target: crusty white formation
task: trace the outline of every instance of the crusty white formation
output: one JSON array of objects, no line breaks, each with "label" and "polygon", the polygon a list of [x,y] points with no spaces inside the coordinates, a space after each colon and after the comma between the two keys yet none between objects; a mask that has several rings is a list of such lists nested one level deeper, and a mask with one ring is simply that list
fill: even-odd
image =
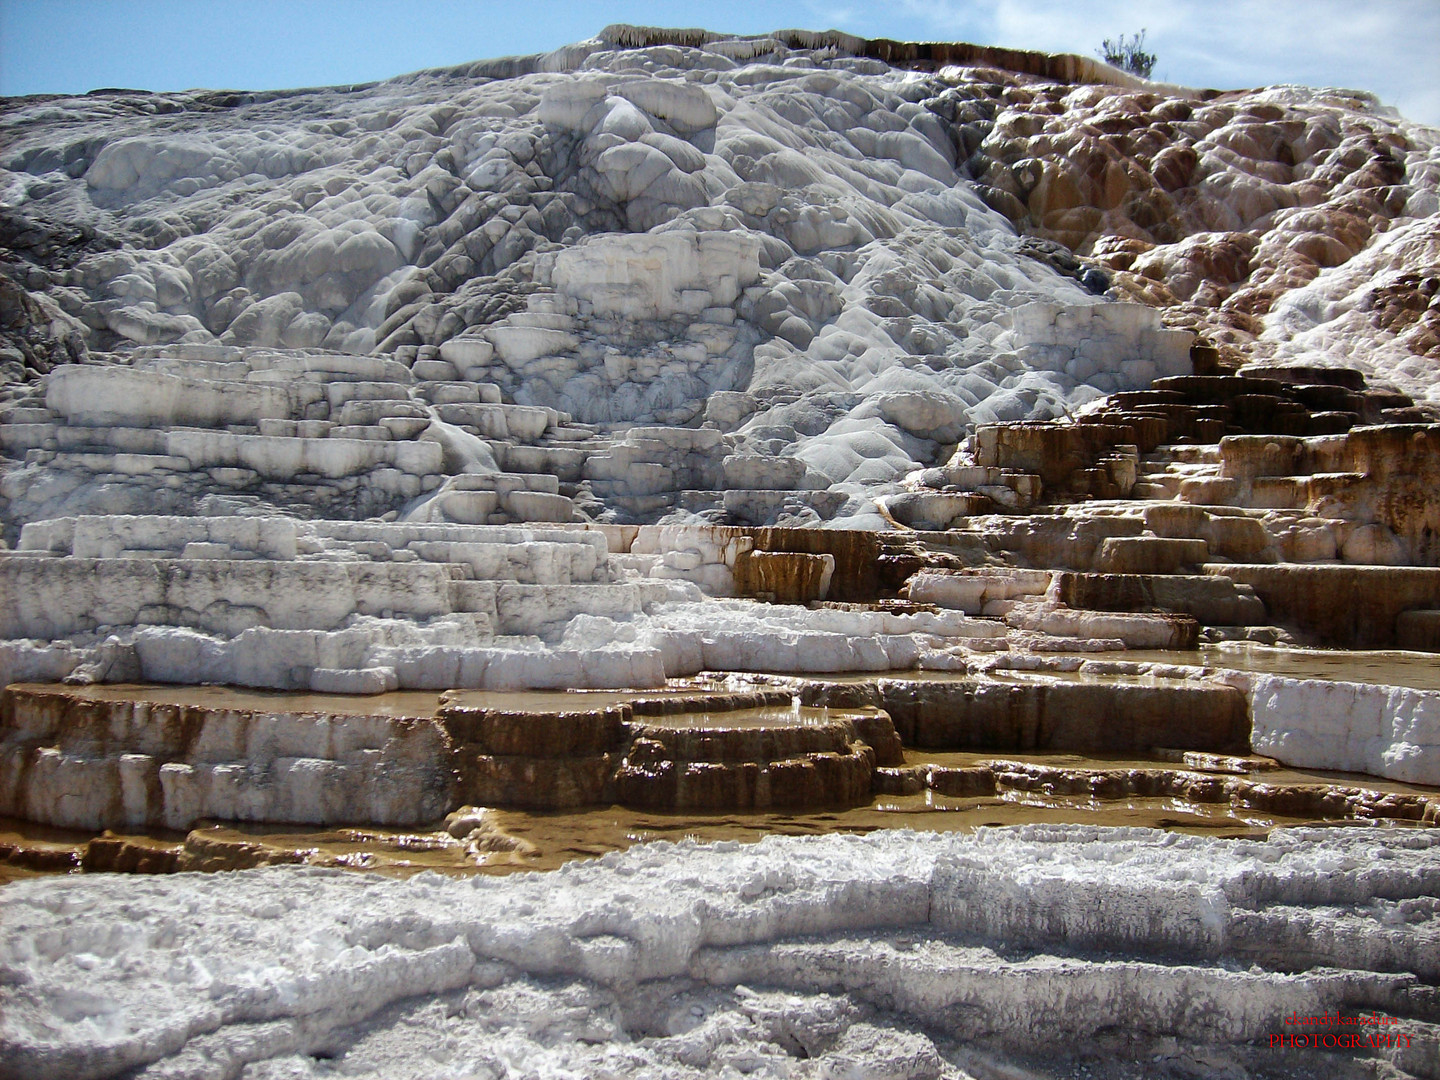
[{"label": "crusty white formation", "polygon": [[0,1074],[36,1080],[114,1076],[377,1076],[504,1075],[522,1065],[527,1075],[717,1075],[728,1066],[763,1076],[884,1075],[915,1078],[995,1075],[1006,1057],[1073,1061],[1089,1049],[1145,1060],[1201,1054],[1213,1069],[1274,1068],[1262,1047],[1289,1014],[1384,1012],[1415,1036],[1413,1047],[1363,1054],[1390,1059],[1401,1075],[1436,1076],[1434,982],[1440,975],[1440,841],[1424,830],[1281,831],[1258,843],[1118,829],[1025,826],[967,836],[884,832],[865,837],[771,838],[755,845],[648,845],[548,874],[450,880],[428,875],[402,882],[337,872],[289,868],[137,880],[120,892],[107,877],[36,880],[6,887],[0,960]]},{"label": "crusty white formation", "polygon": [[1252,745],[1255,751],[1300,767],[1334,769],[1376,775],[1419,784],[1440,785],[1440,692],[1406,687],[1264,675],[1235,676],[1248,684],[1253,720]]},{"label": "crusty white formation", "polygon": [[[980,667],[982,653],[1063,648],[1174,647],[1196,624],[1146,612],[1070,610],[1057,575],[1042,567],[1175,576],[1171,593],[1247,631],[1265,614],[1255,589],[1199,572],[1205,562],[1431,563],[1433,431],[1391,432],[1411,449],[1367,459],[1333,436],[1171,450],[1173,468],[1117,446],[1104,466],[1118,491],[1196,503],[985,521],[996,548],[952,535],[964,573],[915,576],[907,614],[741,601],[739,581],[762,561],[826,597],[836,557],[765,552],[708,524],[955,527],[984,499],[1020,511],[1040,498],[1039,477],[953,450],[980,424],[1078,414],[1102,396],[1189,372],[1193,329],[1236,357],[1348,366],[1435,403],[1438,137],[1355,96],[1290,87],[1214,97],[1122,79],[1090,86],[967,66],[922,72],[863,58],[842,34],[743,39],[619,28],[557,53],[427,72],[366,87],[251,95],[114,93],[10,103],[0,120],[0,227],[12,249],[0,295],[0,686],[13,680],[209,682],[359,695],[400,688],[650,687],[703,670],[815,673]],[[1440,849],[1425,832],[1282,833],[1258,844],[1121,831],[1033,828],[956,838],[904,834],[639,849],[542,878],[386,881],[301,869],[141,880],[50,879],[0,892],[0,1075],[20,1077],[595,1076],[1017,1076],[1017,1059],[1130,1058],[1138,1073],[1266,1075],[1265,1041],[1290,1013],[1382,1011],[1416,1042],[1382,1052],[1395,1075],[1437,1076]],[[189,826],[195,819],[420,822],[442,811],[434,730],[398,721],[213,715],[186,757],[152,745],[146,710],[78,734],[10,720],[0,738],[6,806],[36,822]],[[1291,764],[1440,784],[1440,713],[1434,692],[1248,677],[1257,750]],[[1425,583],[1386,618],[1419,642],[1438,622]],[[1350,1059],[1324,1056],[1310,1074],[1344,1074]]]},{"label": "crusty white formation", "polygon": [[[195,512],[203,500],[350,516],[423,513],[425,521],[570,520],[571,504],[521,474],[589,485],[582,512],[636,521],[723,514],[750,523],[885,525],[875,501],[919,465],[938,465],[973,424],[1060,415],[1104,394],[1188,371],[1189,326],[1239,356],[1357,366],[1423,401],[1434,397],[1434,275],[1440,142],[1362,95],[1288,86],[1224,95],[1145,83],[1085,60],[938,47],[935,72],[907,68],[934,50],[899,47],[893,66],[864,56],[866,42],[835,33],[749,38],[620,26],[557,52],[408,75],[368,87],[257,94],[104,95],[17,103],[1,120],[0,199],[24,262],[8,286],[27,326],[0,358],[4,382],[73,359],[118,360],[139,369],[56,375],[43,400],[27,388],[0,421],[0,450],[27,463],[0,480],[2,524],[87,512]],[[320,370],[356,386],[295,388]],[[583,425],[637,434],[602,446]],[[1044,78],[997,70],[1007,60]],[[705,446],[686,436],[705,423]]]},{"label": "crusty white formation", "polygon": [[732,593],[734,560],[753,546],[750,536],[698,527],[644,528],[634,536],[630,555],[611,556],[604,531],[579,526],[538,528],[412,523],[297,522],[287,518],[84,517],[27,524],[18,549],[0,560],[0,677],[4,682],[64,678],[88,681],[212,682],[329,692],[377,693],[387,689],[645,687],[704,670],[864,671],[912,668],[922,656],[974,642],[994,644],[1006,629],[956,611],[907,615],[762,604],[747,600],[712,605],[696,584],[724,597]]},{"label": "crusty white formation", "polygon": [[[1055,572],[1009,568],[914,575],[909,598],[937,608],[905,613],[764,603],[733,597],[737,559],[752,552],[753,536],[701,526],[650,526],[628,531],[629,551],[612,555],[620,531],[574,525],[537,527],[219,517],[84,516],[27,524],[17,550],[0,557],[0,683],[29,681],[211,683],[347,694],[461,687],[494,689],[643,688],[708,671],[812,674],[973,669],[997,652],[1175,647],[1176,622],[1164,615],[1071,609],[1053,600]],[[1299,767],[1355,771],[1414,783],[1440,784],[1440,715],[1434,691],[1233,673],[1252,705],[1254,750]],[[19,725],[0,729],[0,763],[16,771],[12,795],[21,804],[47,807],[67,791],[86,806],[108,803],[123,785],[117,753],[143,753],[138,747],[99,753],[43,738]],[[326,783],[350,784],[348,768],[319,730],[305,747],[277,754],[326,763],[321,773],[295,772],[299,805],[317,804]],[[1175,578],[1197,596],[1206,584],[1220,607],[1256,601],[1215,578]],[[101,820],[89,810],[68,818],[49,809],[24,816],[56,823]],[[425,816],[408,804],[374,820],[416,820]],[[41,745],[53,748],[37,769],[26,764]],[[213,810],[241,805],[222,793]]]},{"label": "crusty white formation", "polygon": [[[585,474],[600,501],[642,520],[657,516],[642,501],[665,492],[732,489],[739,516],[880,523],[869,496],[938,456],[977,421],[1055,416],[1106,393],[1188,370],[1189,332],[1163,328],[1156,310],[1106,297],[1027,252],[1008,221],[979,197],[937,97],[964,85],[962,75],[925,76],[816,47],[792,50],[773,40],[628,50],[622,29],[540,61],[419,74],[353,92],[256,95],[216,111],[205,94],[183,99],[184,122],[133,115],[105,97],[20,106],[7,116],[0,199],[18,214],[83,223],[118,243],[34,283],[51,321],[124,360],[158,348],[168,358],[135,370],[58,372],[44,399],[53,416],[11,416],[29,430],[5,434],[6,452],[58,451],[11,480],[12,518],[146,509],[117,495],[108,464],[68,451],[43,424],[113,428],[190,427],[141,450],[142,435],[95,436],[128,455],[117,471],[178,476],[159,496],[187,513],[186,472],[209,470],[206,484],[290,507],[301,501],[281,483],[298,472],[359,479],[361,513],[397,509],[457,470],[409,440],[431,418],[527,445],[551,428],[549,455]],[[726,453],[785,460],[791,477],[698,483],[664,460],[573,463],[559,425],[687,427],[707,420],[731,436]],[[304,370],[380,367],[352,397],[308,385]],[[763,497],[785,491],[833,490],[835,501]],[[461,384],[480,384],[495,397],[466,397]]]}]

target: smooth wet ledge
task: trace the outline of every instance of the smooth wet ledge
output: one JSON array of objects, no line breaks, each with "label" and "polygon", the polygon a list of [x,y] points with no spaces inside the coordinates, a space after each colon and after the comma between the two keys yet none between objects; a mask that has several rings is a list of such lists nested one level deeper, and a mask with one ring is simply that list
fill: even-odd
[{"label": "smooth wet ledge", "polygon": [[[407,693],[364,699],[207,688],[10,686],[0,698],[0,817],[75,829],[188,829],[201,820],[309,825],[362,824],[398,827],[434,822],[462,806],[552,811],[616,805],[637,810],[757,813],[866,805],[876,794],[993,789],[993,781],[939,770],[907,771],[906,747],[913,751],[1153,757],[1157,749],[1243,755],[1254,749],[1294,766],[1362,772],[1425,785],[1439,782],[1427,721],[1436,692],[1318,680],[1086,661],[1074,670],[915,673],[820,680],[756,676],[747,684],[695,681],[660,691],[584,693],[485,692]],[[1205,784],[1144,781],[1136,790],[1204,801]],[[1222,794],[1236,804],[1267,800],[1236,788]],[[1423,806],[1387,815],[1422,820]]]},{"label": "smooth wet ledge", "polygon": [[554,695],[490,695],[470,704],[463,695],[408,710],[368,710],[368,702],[303,696],[288,710],[285,694],[227,704],[208,691],[202,703],[188,703],[171,688],[89,689],[16,685],[0,696],[0,815],[68,828],[187,828],[200,819],[245,822],[411,824],[433,822],[462,804],[561,809],[618,802],[656,809],[756,809],[854,804],[869,801],[875,756],[851,717],[892,756],[897,738],[887,718],[875,710],[832,711],[797,708],[789,693],[776,690],[671,696],[577,695],[557,709]]}]

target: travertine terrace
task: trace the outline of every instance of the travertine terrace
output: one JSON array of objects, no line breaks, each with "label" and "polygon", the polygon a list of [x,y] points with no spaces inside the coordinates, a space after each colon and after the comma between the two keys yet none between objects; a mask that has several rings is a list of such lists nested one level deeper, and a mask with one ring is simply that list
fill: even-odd
[{"label": "travertine terrace", "polygon": [[[1325,1076],[1436,1076],[1440,684],[1415,674],[1440,640],[1440,135],[1355,92],[1290,86],[1226,92],[1153,84],[1083,58],[785,30],[762,38],[620,26],[551,54],[486,61],[349,88],[12,99],[0,109],[0,816],[34,827],[157,833],[153,848],[101,836],[84,848],[86,868],[176,871],[277,862],[256,848],[225,863],[197,838],[206,822],[427,827],[480,858],[506,847],[484,808],[710,814],[867,806],[875,798],[1145,798],[1371,826],[1242,840],[1078,826],[641,848],[588,866],[500,881],[374,880],[313,866],[117,883],[58,878],[6,885],[0,955],[0,1076],[618,1075],[1070,1076],[1092,1050],[1111,1075],[1299,1075],[1264,1048],[1269,1034],[1347,1034],[1346,1017],[1383,1012],[1409,1040],[1324,1053]],[[1360,774],[1275,784],[1277,768]],[[1378,655],[1394,674],[1351,674],[1343,661]],[[234,699],[184,697],[197,685],[233,687]],[[1125,758],[1069,767],[1034,754]],[[1285,1028],[1287,1014],[1336,1019]]]}]

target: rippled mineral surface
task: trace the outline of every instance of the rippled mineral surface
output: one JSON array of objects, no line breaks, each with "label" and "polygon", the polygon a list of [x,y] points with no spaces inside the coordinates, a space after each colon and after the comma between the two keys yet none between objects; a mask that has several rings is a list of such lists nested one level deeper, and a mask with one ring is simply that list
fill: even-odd
[{"label": "rippled mineral surface", "polygon": [[1353,91],[1286,86],[1227,92],[1152,84],[1083,58],[791,31],[753,38],[619,26],[551,54],[486,61],[359,86],[278,92],[100,93],[0,101],[0,895],[0,1076],[9,1078],[608,1077],[1440,1077],[1440,503],[1440,135]]},{"label": "rippled mineral surface", "polygon": [[[496,436],[566,414],[577,424],[679,427],[705,419],[733,437],[723,478],[711,446],[627,447],[585,473],[599,503],[644,520],[643,497],[680,489],[734,489],[733,505],[754,520],[878,522],[864,492],[933,459],[975,423],[1060,417],[1101,396],[1187,372],[1192,330],[1232,360],[1352,365],[1422,402],[1434,396],[1437,137],[1359,94],[1290,86],[1221,94],[1146,84],[1079,58],[929,52],[884,63],[861,39],[799,33],[751,40],[620,27],[555,53],[420,73],[364,87],[265,93],[130,94],[12,100],[4,111],[0,186],[5,236],[22,269],[7,281],[7,377],[128,349],[176,345],[143,390],[121,370],[52,387],[47,404],[80,425],[143,427],[147,410],[200,429],[227,413],[226,392],[256,391],[230,422],[295,437],[294,421],[329,420],[355,441],[403,439],[425,412],[398,407],[395,389],[330,393],[329,410],[276,402],[294,365],[235,350],[336,350],[403,360],[443,419]],[[232,475],[118,491],[72,460],[46,483],[9,482],[6,525],[87,507],[187,511],[219,482],[285,508],[305,499],[279,482],[253,489]],[[255,472],[257,459],[198,433],[157,451],[136,435],[124,451]],[[417,462],[391,459],[392,474],[340,493],[352,507],[377,514],[419,494]],[[295,467],[334,479],[365,449],[330,440],[328,459]],[[187,384],[239,376],[264,388]],[[322,510],[336,496],[324,484],[308,505]],[[131,461],[148,475],[164,461]]]},{"label": "rippled mineral surface", "polygon": [[[1355,1016],[1386,1016],[1405,1036],[1377,1054],[1308,1050],[1310,1075],[1379,1076],[1365,1064],[1435,1075],[1437,838],[1429,832],[1283,831],[1258,842],[1064,826],[990,830],[966,837],[891,831],[869,837],[771,838],[752,845],[653,844],[546,874],[455,881],[427,875],[401,882],[337,871],[290,868],[141,880],[121,891],[106,877],[15,884],[5,889],[3,1060],[10,1076],[307,1076],[713,1075],[946,1077],[1040,1075],[1293,1075],[1295,1052],[1272,1049],[1272,1034],[1355,1034]],[[1332,1017],[1332,1022],[1287,1026],[1285,1016]]]}]

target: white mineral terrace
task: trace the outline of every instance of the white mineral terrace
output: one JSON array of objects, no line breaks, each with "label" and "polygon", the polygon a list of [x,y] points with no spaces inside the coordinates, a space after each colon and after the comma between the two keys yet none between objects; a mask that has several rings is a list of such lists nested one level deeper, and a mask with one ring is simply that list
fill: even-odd
[{"label": "white mineral terrace", "polygon": [[[1295,830],[1254,843],[1079,826],[988,830],[969,837],[887,831],[870,837],[772,838],[753,845],[655,844],[547,874],[455,881],[428,874],[402,882],[333,871],[292,868],[146,879],[122,889],[105,877],[12,884],[3,891],[6,1009],[0,1023],[0,1070],[30,1080],[195,1076],[828,1076],[940,1078],[1082,1075],[1072,1069],[1128,1062],[1143,1075],[1293,1076],[1297,1057],[1309,1076],[1438,1075],[1436,981],[1440,974],[1440,847],[1433,832]],[[1374,1036],[1355,1016],[1388,1017],[1383,1048],[1335,1052],[1333,1036]],[[1276,1050],[1272,1035],[1331,1035],[1330,1050]],[[1366,1059],[1395,1072],[1364,1072]],[[1333,1019],[1293,1025],[1289,1016]]]},{"label": "white mineral terrace", "polygon": [[356,87],[256,93],[115,91],[6,101],[0,115],[0,1071],[5,1080],[690,1077],[1078,1080],[1440,1077],[1440,133],[1355,92],[1287,86],[1224,93],[1150,83],[1086,58],[787,30],[761,38],[619,26],[550,54],[472,63]]}]

